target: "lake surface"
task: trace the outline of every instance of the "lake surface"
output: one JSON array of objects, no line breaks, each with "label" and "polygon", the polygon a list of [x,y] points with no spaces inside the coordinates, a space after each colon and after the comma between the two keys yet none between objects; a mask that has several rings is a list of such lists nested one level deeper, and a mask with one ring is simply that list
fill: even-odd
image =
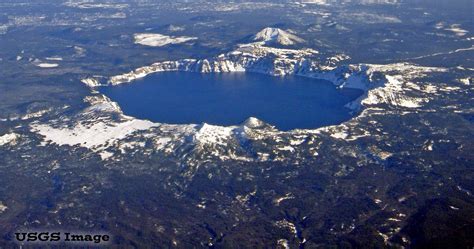
[{"label": "lake surface", "polygon": [[206,123],[218,125],[236,125],[240,124],[250,117],[254,117],[276,126],[279,130],[305,129],[337,124],[349,120],[352,116],[349,110],[343,106],[361,95],[363,91],[353,90],[339,91],[331,82],[294,76],[284,77],[274,77],[262,74],[248,73],[235,73],[205,74],[185,72],[165,72],[153,74],[129,84],[114,86],[103,87],[98,90],[118,103],[126,115],[157,122],[175,124],[195,124]]}]

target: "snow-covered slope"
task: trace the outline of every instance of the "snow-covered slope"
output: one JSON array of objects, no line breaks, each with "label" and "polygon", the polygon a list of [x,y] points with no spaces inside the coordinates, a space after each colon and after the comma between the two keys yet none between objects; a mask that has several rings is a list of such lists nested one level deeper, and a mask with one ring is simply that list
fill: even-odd
[{"label": "snow-covered slope", "polygon": [[263,45],[276,44],[288,46],[289,45],[294,45],[299,43],[303,43],[304,41],[303,39],[291,33],[278,28],[274,28],[269,27],[265,28],[259,32],[253,37],[253,41],[259,42]]},{"label": "snow-covered slope", "polygon": [[147,46],[160,47],[172,44],[179,44],[199,39],[197,37],[177,36],[169,36],[160,34],[152,33],[140,33],[134,35],[135,43],[138,44]]}]

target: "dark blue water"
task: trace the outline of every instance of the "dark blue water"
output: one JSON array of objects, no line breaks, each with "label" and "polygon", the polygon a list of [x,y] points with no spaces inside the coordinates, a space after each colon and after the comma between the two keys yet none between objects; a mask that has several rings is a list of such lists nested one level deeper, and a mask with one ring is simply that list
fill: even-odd
[{"label": "dark blue water", "polygon": [[176,124],[197,124],[205,122],[210,124],[223,125],[238,125],[250,117],[255,117],[273,125],[282,130],[289,130],[297,128],[314,128],[341,123],[351,118],[350,111],[343,106],[359,96],[361,92],[356,90],[342,92],[328,81],[310,79],[301,77],[274,77],[260,74],[240,73],[205,74],[181,72],[166,72],[153,74],[129,84],[115,86],[103,87],[99,90],[114,101],[118,102],[125,114],[139,118],[165,123]]}]

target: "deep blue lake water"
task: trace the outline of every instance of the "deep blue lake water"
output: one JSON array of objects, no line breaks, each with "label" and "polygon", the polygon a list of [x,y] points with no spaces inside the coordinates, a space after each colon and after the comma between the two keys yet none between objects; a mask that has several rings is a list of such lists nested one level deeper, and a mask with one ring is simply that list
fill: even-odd
[{"label": "deep blue lake water", "polygon": [[349,90],[339,91],[331,82],[294,76],[284,77],[274,77],[266,75],[251,73],[236,73],[206,74],[183,72],[166,72],[153,74],[129,84],[114,86],[103,87],[99,90],[114,101],[118,102],[125,114],[139,118],[158,122],[174,124],[197,124],[205,122],[210,124],[223,125],[238,125],[250,117],[255,117],[276,126],[279,130],[289,130],[297,128],[314,128],[342,123],[352,117],[348,109],[343,106],[356,98],[363,92],[355,90]]}]

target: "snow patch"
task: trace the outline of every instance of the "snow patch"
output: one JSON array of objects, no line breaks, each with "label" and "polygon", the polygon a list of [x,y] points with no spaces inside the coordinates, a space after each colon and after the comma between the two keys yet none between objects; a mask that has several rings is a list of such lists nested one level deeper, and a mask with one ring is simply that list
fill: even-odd
[{"label": "snow patch", "polygon": [[200,144],[204,144],[219,145],[226,146],[227,142],[226,144],[227,139],[231,137],[232,133],[233,127],[226,127],[211,125],[204,123],[196,133],[194,137],[196,141]]},{"label": "snow patch", "polygon": [[157,125],[149,121],[132,119],[124,122],[111,124],[101,121],[89,125],[80,123],[71,128],[67,127],[54,127],[47,124],[32,124],[33,131],[34,131],[44,136],[46,140],[59,145],[68,145],[72,146],[77,145],[92,149],[104,146],[106,144],[112,144],[114,141],[122,139],[137,131],[146,130]]},{"label": "snow patch", "polygon": [[470,32],[468,30],[462,29],[460,24],[454,24],[449,27],[444,29],[447,31],[450,31],[454,33],[456,36],[460,37],[464,36]]},{"label": "snow patch", "polygon": [[473,81],[474,81],[472,77],[467,77],[469,78],[463,78],[459,79],[459,82],[465,85],[471,85]]},{"label": "snow patch", "polygon": [[277,241],[277,245],[280,246],[285,249],[290,249],[289,243],[288,240],[284,239],[280,239]]},{"label": "snow patch", "polygon": [[297,231],[296,226],[292,223],[285,219],[283,220],[282,220],[275,222],[275,225],[280,228],[287,229],[296,237],[297,235]]},{"label": "snow patch", "polygon": [[0,201],[0,214],[5,212],[8,208],[7,206],[3,204],[4,203]]},{"label": "snow patch", "polygon": [[104,161],[108,159],[114,155],[113,153],[106,151],[101,151],[99,154],[102,160],[104,160]]},{"label": "snow patch", "polygon": [[287,193],[285,196],[274,199],[273,202],[276,206],[279,206],[281,202],[287,200],[296,198],[290,193]]},{"label": "snow patch", "polygon": [[63,61],[63,58],[62,57],[54,56],[52,57],[46,57],[46,60],[53,61]]},{"label": "snow patch", "polygon": [[134,34],[135,43],[138,44],[148,46],[156,47],[160,47],[172,44],[179,44],[199,39],[197,37],[177,36],[170,36],[154,33],[137,33],[139,34]]},{"label": "snow patch", "polygon": [[55,68],[59,66],[59,64],[55,63],[40,63],[36,65],[37,67],[44,68]]},{"label": "snow patch", "polygon": [[250,117],[244,122],[243,126],[247,127],[248,128],[257,128],[262,127],[265,123],[257,118],[253,117]]},{"label": "snow patch", "polygon": [[81,82],[88,86],[92,88],[95,87],[101,86],[100,82],[97,79],[93,78],[85,78],[87,79],[82,79]]},{"label": "snow patch", "polygon": [[19,137],[19,135],[15,133],[10,133],[2,136],[0,136],[0,146],[9,145],[9,144],[12,145],[16,144],[17,140]]},{"label": "snow patch", "polygon": [[155,148],[157,150],[163,150],[171,141],[172,143],[172,139],[168,137],[164,137],[162,138],[156,138],[158,139],[154,140]]}]

